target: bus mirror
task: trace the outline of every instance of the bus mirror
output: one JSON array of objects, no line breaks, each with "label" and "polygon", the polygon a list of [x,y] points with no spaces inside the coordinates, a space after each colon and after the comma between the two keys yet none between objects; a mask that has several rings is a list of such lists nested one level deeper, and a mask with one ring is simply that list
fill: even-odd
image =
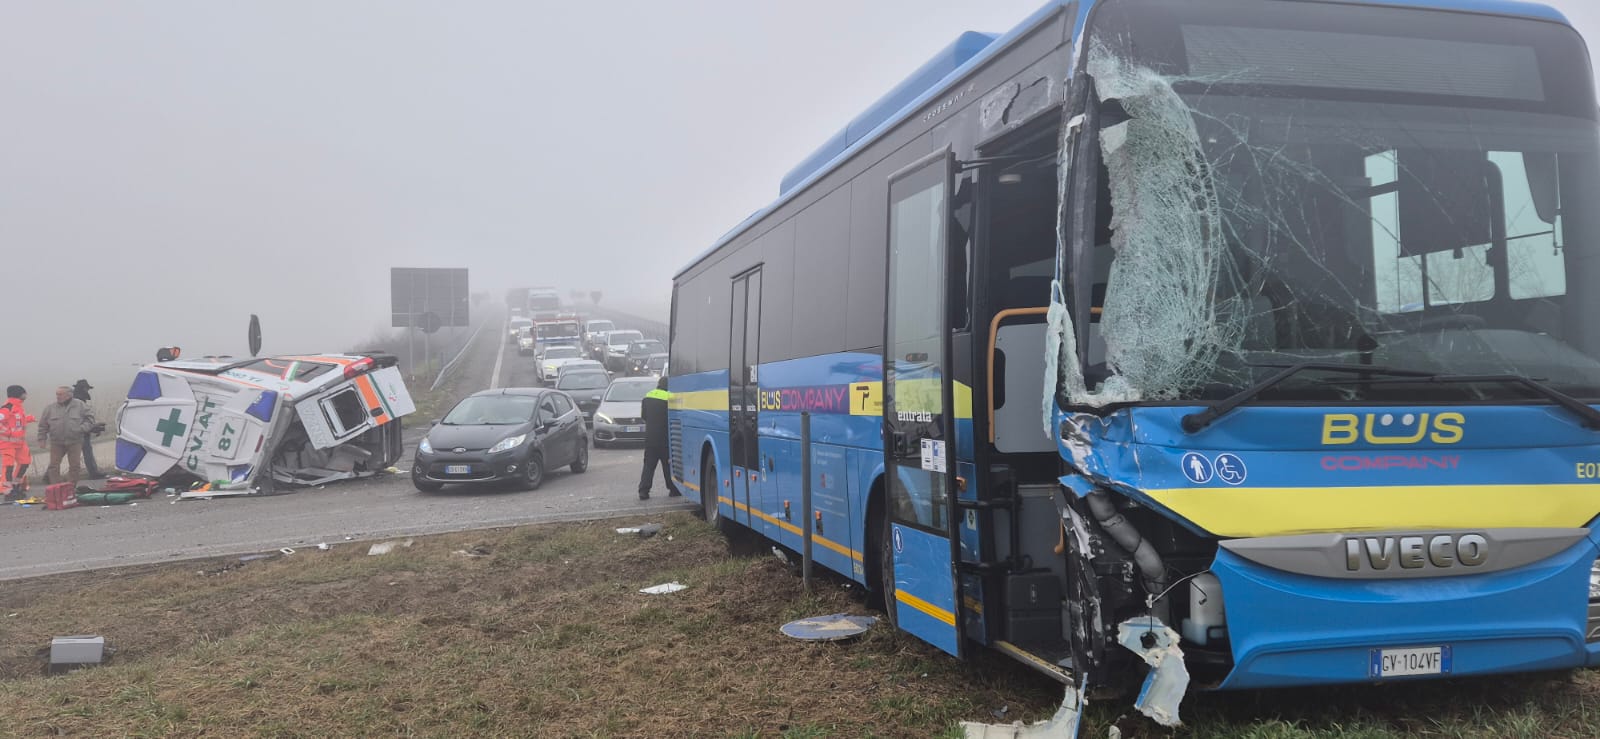
[{"label": "bus mirror", "polygon": [[1542,222],[1554,224],[1558,210],[1558,196],[1559,188],[1556,155],[1548,152],[1527,152],[1522,155],[1528,185],[1535,212]]},{"label": "bus mirror", "polygon": [[1490,164],[1483,154],[1475,152],[1463,155],[1420,149],[1403,149],[1397,152],[1398,184],[1398,227],[1401,256],[1412,256],[1445,251],[1458,251],[1469,246],[1490,244],[1493,239],[1491,221],[1492,206]]}]

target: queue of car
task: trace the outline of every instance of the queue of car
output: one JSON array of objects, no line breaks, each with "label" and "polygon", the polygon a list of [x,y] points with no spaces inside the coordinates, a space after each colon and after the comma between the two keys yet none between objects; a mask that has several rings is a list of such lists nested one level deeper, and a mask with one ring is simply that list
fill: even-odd
[{"label": "queue of car", "polygon": [[430,428],[418,445],[412,472],[413,485],[421,492],[436,492],[448,485],[509,483],[528,491],[542,486],[548,472],[565,466],[577,474],[587,470],[590,449],[645,441],[645,428],[640,404],[666,370],[668,356],[663,341],[645,338],[639,330],[620,329],[610,320],[598,319],[581,322],[581,331],[566,330],[566,318],[556,317],[539,321],[515,311],[508,322],[508,342],[517,345],[519,355],[532,358],[538,387],[496,389],[476,393],[461,400]]}]

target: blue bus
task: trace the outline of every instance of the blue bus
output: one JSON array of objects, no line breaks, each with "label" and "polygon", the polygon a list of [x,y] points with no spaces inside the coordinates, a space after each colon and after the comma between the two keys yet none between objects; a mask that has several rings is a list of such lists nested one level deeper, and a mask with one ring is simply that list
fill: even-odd
[{"label": "blue bus", "polygon": [[[796,549],[810,528],[818,564],[864,585],[894,625],[955,656],[996,649],[1083,691],[1159,693],[1404,680],[1586,667],[1600,659],[1600,290],[1600,207],[1599,138],[1591,67],[1582,37],[1552,8],[1507,0],[1084,0],[1051,3],[1005,35],[963,34],[784,177],[777,197],[675,275],[670,347],[672,473],[721,528]],[[802,511],[802,467],[810,466],[813,508]]]}]

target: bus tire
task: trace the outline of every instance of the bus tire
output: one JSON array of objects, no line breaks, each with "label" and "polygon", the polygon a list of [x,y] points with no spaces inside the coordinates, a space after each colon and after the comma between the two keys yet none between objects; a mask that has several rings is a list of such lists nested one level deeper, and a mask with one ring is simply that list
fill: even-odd
[{"label": "bus tire", "polygon": [[898,627],[898,606],[896,597],[892,525],[885,506],[880,503],[875,521],[877,529],[876,548],[878,579],[878,597],[882,600],[881,607],[885,615],[885,619],[890,626]]},{"label": "bus tire", "polygon": [[718,500],[718,493],[720,489],[714,457],[707,452],[702,462],[701,489],[702,516],[705,521],[722,531],[723,527]]}]

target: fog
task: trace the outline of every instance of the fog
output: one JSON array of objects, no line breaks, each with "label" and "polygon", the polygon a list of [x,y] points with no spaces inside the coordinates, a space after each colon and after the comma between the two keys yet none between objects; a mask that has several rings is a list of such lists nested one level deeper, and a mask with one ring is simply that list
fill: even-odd
[{"label": "fog", "polygon": [[[247,316],[261,315],[267,353],[351,349],[388,325],[388,270],[392,267],[468,267],[474,291],[537,284],[603,292],[604,306],[664,319],[673,273],[744,217],[776,197],[779,178],[838,128],[963,30],[1004,31],[1038,8],[1042,0],[991,0],[961,7],[904,0],[823,0],[784,4],[705,0],[681,3],[411,2],[393,0],[269,2],[0,0],[0,248],[5,314],[0,384],[27,383],[36,404],[57,384],[88,377],[102,399],[120,395],[128,373],[162,344],[179,344],[189,353],[244,352]],[[1578,0],[1555,0],[1589,38],[1600,37],[1600,10]]]}]

